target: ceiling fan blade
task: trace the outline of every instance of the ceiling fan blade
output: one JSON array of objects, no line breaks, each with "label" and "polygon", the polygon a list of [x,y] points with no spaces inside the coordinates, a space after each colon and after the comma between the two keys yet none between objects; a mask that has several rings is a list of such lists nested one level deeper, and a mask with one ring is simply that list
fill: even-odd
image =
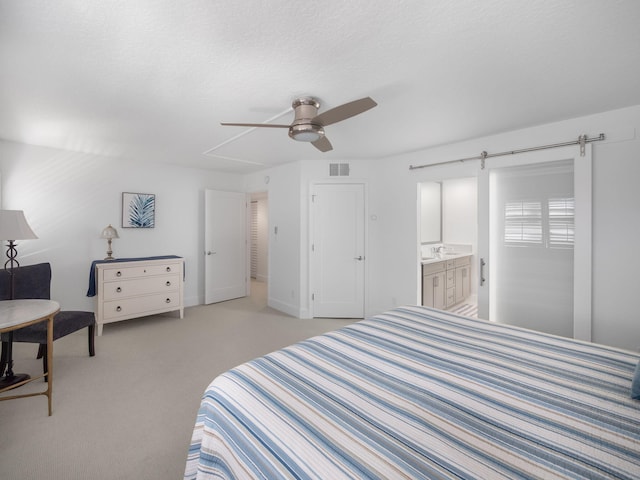
[{"label": "ceiling fan blade", "polygon": [[249,123],[229,123],[221,122],[221,125],[226,126],[233,126],[254,127],[258,127],[281,128],[290,128],[290,125],[271,124],[257,123],[259,124]]},{"label": "ceiling fan blade", "polygon": [[322,152],[324,152],[331,151],[333,148],[329,140],[324,135],[317,140],[313,142],[311,142],[314,147],[315,147]]},{"label": "ceiling fan blade", "polygon": [[374,100],[369,97],[366,97],[361,99],[350,102],[344,104],[329,110],[317,116],[313,119],[313,123],[316,123],[325,126],[333,124],[349,118],[364,112],[378,105]]}]

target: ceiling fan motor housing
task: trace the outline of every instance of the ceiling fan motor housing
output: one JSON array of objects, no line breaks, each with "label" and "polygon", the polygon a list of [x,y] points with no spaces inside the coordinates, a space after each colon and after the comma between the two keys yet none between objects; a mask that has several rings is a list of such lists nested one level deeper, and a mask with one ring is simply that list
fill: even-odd
[{"label": "ceiling fan motor housing", "polygon": [[312,97],[304,97],[296,99],[291,103],[295,113],[294,123],[300,120],[305,120],[309,121],[318,115],[318,110],[320,106],[318,101]]},{"label": "ceiling fan motor housing", "polygon": [[289,129],[289,136],[294,140],[306,142],[314,142],[325,135],[322,125],[312,123],[312,119],[316,117],[320,106],[318,101],[311,97],[303,97],[293,101],[292,105],[295,115],[294,121]]}]

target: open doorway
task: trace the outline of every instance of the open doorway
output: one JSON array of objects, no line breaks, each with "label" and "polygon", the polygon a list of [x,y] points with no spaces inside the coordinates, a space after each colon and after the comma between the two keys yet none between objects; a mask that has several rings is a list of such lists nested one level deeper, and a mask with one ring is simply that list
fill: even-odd
[{"label": "open doorway", "polygon": [[268,248],[269,233],[268,210],[268,196],[267,192],[251,193],[250,216],[250,259],[249,257],[251,284],[252,284],[251,295],[260,295],[266,297],[269,276],[268,265]]},{"label": "open doorway", "polygon": [[418,189],[420,197],[420,214],[419,218],[421,275],[421,304],[447,310],[471,317],[477,317],[477,250],[478,240],[477,217],[477,177],[460,177],[420,183]]}]

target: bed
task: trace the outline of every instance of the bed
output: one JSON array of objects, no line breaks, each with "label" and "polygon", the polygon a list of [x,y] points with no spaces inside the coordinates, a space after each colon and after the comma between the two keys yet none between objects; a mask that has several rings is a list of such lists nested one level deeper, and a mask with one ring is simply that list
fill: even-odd
[{"label": "bed", "polygon": [[640,354],[465,317],[423,307],[401,307],[323,335],[312,338],[238,366],[216,378],[205,391],[197,417],[185,469],[186,479],[340,479],[344,478],[429,479],[459,478],[470,479],[557,478],[622,479],[640,478],[640,401],[629,398],[632,379]]}]

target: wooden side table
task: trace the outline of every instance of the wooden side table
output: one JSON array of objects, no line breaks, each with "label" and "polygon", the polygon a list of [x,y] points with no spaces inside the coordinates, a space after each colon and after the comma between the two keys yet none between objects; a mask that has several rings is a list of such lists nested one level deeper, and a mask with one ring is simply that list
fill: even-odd
[{"label": "wooden side table", "polygon": [[9,332],[40,322],[47,321],[47,372],[40,375],[0,389],[0,394],[44,377],[48,376],[47,389],[40,392],[0,397],[0,401],[42,395],[46,395],[48,399],[48,414],[52,416],[53,350],[53,318],[60,309],[59,303],[50,300],[30,299],[23,300],[12,300],[0,301],[0,333]]}]

